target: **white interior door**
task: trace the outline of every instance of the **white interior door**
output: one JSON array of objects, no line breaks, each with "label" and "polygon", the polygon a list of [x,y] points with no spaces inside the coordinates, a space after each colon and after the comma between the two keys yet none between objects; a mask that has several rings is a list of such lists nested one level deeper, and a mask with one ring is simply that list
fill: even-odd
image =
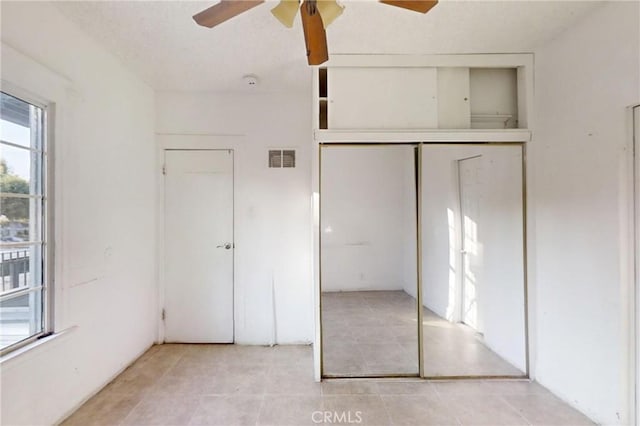
[{"label": "white interior door", "polygon": [[231,343],[234,339],[233,304],[233,150],[165,150],[165,257],[164,261],[165,283],[165,342],[214,343]]},{"label": "white interior door", "polygon": [[462,262],[462,310],[461,319],[464,323],[481,332],[478,304],[481,290],[482,254],[478,232],[480,222],[482,195],[482,156],[458,160],[460,204],[461,226],[462,240],[461,244]]}]

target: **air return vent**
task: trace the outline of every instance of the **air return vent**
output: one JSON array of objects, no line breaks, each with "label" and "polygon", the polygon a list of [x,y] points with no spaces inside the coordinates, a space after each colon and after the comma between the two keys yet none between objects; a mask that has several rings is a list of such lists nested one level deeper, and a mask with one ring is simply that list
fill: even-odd
[{"label": "air return vent", "polygon": [[269,168],[295,168],[295,150],[269,150],[269,154],[268,158]]}]

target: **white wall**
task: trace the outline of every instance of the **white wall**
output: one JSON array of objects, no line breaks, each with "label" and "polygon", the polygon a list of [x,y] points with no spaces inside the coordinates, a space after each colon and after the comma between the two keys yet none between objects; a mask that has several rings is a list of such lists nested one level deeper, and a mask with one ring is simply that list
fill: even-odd
[{"label": "white wall", "polygon": [[423,304],[442,318],[452,321],[459,321],[459,277],[458,272],[460,268],[459,249],[459,201],[458,197],[456,159],[475,155],[477,149],[473,148],[451,148],[444,146],[423,146],[422,171],[422,244]]},{"label": "white wall", "polygon": [[530,278],[535,278],[536,324],[535,377],[539,382],[598,422],[605,424],[629,424],[630,372],[627,365],[629,324],[627,306],[629,298],[624,260],[629,249],[625,244],[630,234],[625,215],[629,201],[626,192],[631,181],[626,167],[629,157],[626,134],[625,107],[640,100],[640,59],[639,4],[635,2],[613,2],[598,9],[554,40],[536,50],[536,120],[534,139],[530,145],[531,173],[530,199],[533,204],[532,228],[535,250],[530,259]]},{"label": "white wall", "polygon": [[473,269],[477,274],[477,304],[479,329],[484,335],[485,344],[522,371],[526,371],[525,334],[523,247],[522,163],[521,148],[517,146],[455,146],[431,145],[424,146],[422,163],[423,173],[422,189],[423,299],[424,305],[440,316],[454,322],[460,321],[461,287],[462,273],[460,253],[461,216],[459,196],[457,160],[482,155],[479,201],[479,216],[472,218],[477,224],[480,267]]},{"label": "white wall", "polygon": [[[273,306],[271,302],[273,284],[275,288],[276,322],[276,342],[282,344],[311,342],[313,334],[313,314],[311,272],[311,174],[310,155],[311,101],[307,93],[268,93],[202,94],[170,92],[157,94],[156,120],[160,146],[177,137],[195,147],[207,142],[202,139],[224,140],[227,148],[234,149],[235,175],[235,248],[234,252],[235,318],[235,332],[236,344],[272,344],[274,335]],[[268,169],[268,152],[270,148],[296,148],[296,169]],[[219,135],[215,136],[167,136],[171,135]],[[234,138],[223,135],[242,135]]]},{"label": "white wall", "polygon": [[415,205],[406,197],[412,192],[415,200],[415,183],[407,182],[407,171],[413,168],[413,147],[407,146],[358,147],[344,146],[322,147],[321,168],[321,218],[322,250],[321,257],[322,291],[402,290],[405,286],[405,260],[412,247],[415,260]]},{"label": "white wall", "polygon": [[[156,321],[155,196],[154,94],[150,88],[130,73],[112,56],[78,30],[49,3],[2,2],[2,43],[24,54],[20,54],[8,47],[2,50],[2,79],[58,103],[55,147],[56,197],[56,331],[72,328],[62,336],[41,344],[33,350],[1,361],[1,423],[8,425],[38,425],[56,423],[105,384],[154,342]],[[65,87],[57,91],[50,85],[44,86],[41,77],[47,75]],[[47,94],[57,92],[54,99]]]}]

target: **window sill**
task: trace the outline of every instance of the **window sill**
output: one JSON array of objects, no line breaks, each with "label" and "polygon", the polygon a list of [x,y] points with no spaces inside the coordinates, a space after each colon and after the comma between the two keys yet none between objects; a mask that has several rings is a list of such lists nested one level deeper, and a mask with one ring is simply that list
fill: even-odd
[{"label": "window sill", "polygon": [[49,346],[53,343],[62,340],[72,334],[79,327],[74,326],[55,333],[49,336],[42,338],[17,349],[0,357],[0,368],[4,369],[25,358],[29,354],[38,352]]}]

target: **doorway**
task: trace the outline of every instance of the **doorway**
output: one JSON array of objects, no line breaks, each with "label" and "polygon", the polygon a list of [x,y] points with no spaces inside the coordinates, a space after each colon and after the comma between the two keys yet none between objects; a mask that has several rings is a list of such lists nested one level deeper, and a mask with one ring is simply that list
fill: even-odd
[{"label": "doorway", "polygon": [[478,276],[480,272],[481,262],[479,247],[477,219],[479,215],[479,206],[481,201],[482,171],[482,156],[480,155],[458,160],[458,190],[460,198],[461,261],[461,294],[462,298],[461,305],[462,311],[460,321],[475,330],[480,331],[480,324],[481,320],[478,316]]},{"label": "doorway", "polygon": [[196,343],[234,343],[233,278],[233,150],[165,150],[164,190],[164,239],[164,306],[163,315],[165,331],[165,342]]}]

